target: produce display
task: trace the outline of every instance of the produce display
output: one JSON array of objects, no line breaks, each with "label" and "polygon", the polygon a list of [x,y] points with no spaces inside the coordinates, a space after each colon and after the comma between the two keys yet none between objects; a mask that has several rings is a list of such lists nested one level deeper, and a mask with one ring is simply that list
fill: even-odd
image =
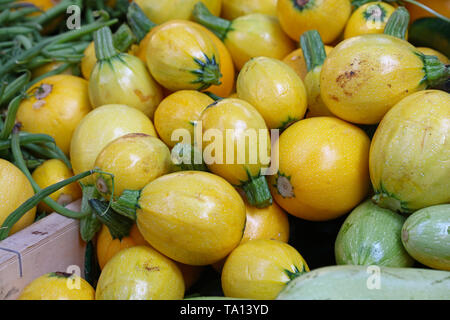
[{"label": "produce display", "polygon": [[[79,221],[80,240],[86,245],[84,275],[55,269],[31,280],[17,296],[21,300],[450,300],[450,0],[124,0],[108,1],[68,0],[0,0],[0,242],[53,213]],[[69,209],[67,205],[79,200],[80,210]]]}]

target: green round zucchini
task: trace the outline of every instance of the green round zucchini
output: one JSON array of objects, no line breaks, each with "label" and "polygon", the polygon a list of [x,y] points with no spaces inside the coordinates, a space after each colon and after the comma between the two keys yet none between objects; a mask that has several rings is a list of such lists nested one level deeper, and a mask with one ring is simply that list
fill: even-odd
[{"label": "green round zucchini", "polygon": [[370,200],[366,200],[354,209],[348,216],[341,227],[335,242],[335,257],[337,265],[375,265],[391,267],[409,267],[413,265],[414,261],[409,255],[402,244],[401,237],[401,231],[405,218],[399,214],[395,213],[390,210],[379,207]]},{"label": "green round zucchini", "polygon": [[427,207],[417,211],[408,217],[405,222],[402,229],[402,242],[407,251],[414,259],[427,266],[436,269],[450,271],[450,204],[444,204]]},{"label": "green round zucchini", "polygon": [[348,265],[344,266],[332,266],[315,269],[292,280],[277,296],[276,300],[450,300],[450,272],[437,270],[416,268],[397,268],[374,266],[359,266]]}]

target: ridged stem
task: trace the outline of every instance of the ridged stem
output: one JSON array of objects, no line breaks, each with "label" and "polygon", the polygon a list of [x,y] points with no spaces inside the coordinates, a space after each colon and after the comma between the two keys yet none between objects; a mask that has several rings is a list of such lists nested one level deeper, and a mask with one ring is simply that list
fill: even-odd
[{"label": "ridged stem", "polygon": [[219,37],[223,41],[226,37],[231,28],[232,22],[228,20],[214,16],[209,10],[203,3],[199,1],[194,7],[193,13],[192,13],[195,21],[201,24],[209,29]]},{"label": "ridged stem", "polygon": [[319,66],[322,66],[326,58],[326,53],[325,48],[319,33],[317,30],[311,30],[304,33],[300,38],[300,43],[306,64],[308,72]]}]

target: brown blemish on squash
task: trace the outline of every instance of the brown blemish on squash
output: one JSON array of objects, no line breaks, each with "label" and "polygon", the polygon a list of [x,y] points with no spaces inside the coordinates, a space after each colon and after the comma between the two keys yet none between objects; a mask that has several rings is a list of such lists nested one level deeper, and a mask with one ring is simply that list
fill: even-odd
[{"label": "brown blemish on squash", "polygon": [[338,97],[334,95],[330,95],[330,97],[331,99],[336,101],[339,102],[339,98]]},{"label": "brown blemish on squash", "polygon": [[141,101],[141,102],[145,102],[149,100],[152,97],[150,96],[145,96],[140,90],[136,89],[135,88],[134,92],[138,97]]}]

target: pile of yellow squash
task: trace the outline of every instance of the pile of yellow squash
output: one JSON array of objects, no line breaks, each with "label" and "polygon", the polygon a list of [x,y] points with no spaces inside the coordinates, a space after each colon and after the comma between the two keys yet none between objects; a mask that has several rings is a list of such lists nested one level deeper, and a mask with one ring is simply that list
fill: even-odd
[{"label": "pile of yellow squash", "polygon": [[[77,277],[58,269],[35,280],[22,291],[20,299],[164,299],[184,299],[208,267],[218,273],[224,297],[251,299],[275,299],[289,282],[309,272],[308,256],[290,242],[290,220],[321,223],[345,217],[368,199],[372,204],[406,218],[418,210],[450,203],[450,132],[449,57],[433,48],[414,47],[408,40],[407,32],[400,36],[395,33],[404,21],[400,21],[389,34],[386,27],[398,10],[408,13],[406,24],[420,17],[416,7],[408,3],[407,10],[392,3],[372,1],[355,8],[350,0],[184,0],[130,0],[128,20],[132,30],[139,24],[145,36],[137,40],[126,53],[114,48],[111,28],[105,27],[94,34],[94,41],[86,50],[80,66],[81,75],[62,74],[44,78],[29,90],[30,96],[20,104],[16,120],[25,132],[50,134],[69,158],[72,168],[57,160],[48,160],[32,172],[41,189],[87,170],[98,169],[95,173],[52,194],[54,200],[64,204],[80,199],[85,186],[95,186],[102,203],[112,204],[109,210],[133,222],[124,233],[115,233],[117,221],[102,223],[93,239],[101,272],[95,284],[83,280],[76,290],[66,288],[67,279]],[[10,161],[0,160],[0,222],[34,193],[25,176]],[[201,170],[194,163],[176,164],[174,151],[181,142],[200,157]],[[50,208],[42,203],[24,215],[11,231],[10,235],[33,223],[36,210],[51,213]],[[427,264],[427,259],[418,259],[424,266],[450,271],[448,246],[438,252],[446,257],[446,263]],[[448,1],[422,1],[443,15],[449,17]],[[449,207],[440,223],[450,229]],[[90,201],[92,207],[101,206],[99,199]],[[247,135],[245,130],[257,132],[255,136]],[[245,151],[245,157],[239,157],[239,148]],[[448,233],[441,241],[449,241]]]}]

